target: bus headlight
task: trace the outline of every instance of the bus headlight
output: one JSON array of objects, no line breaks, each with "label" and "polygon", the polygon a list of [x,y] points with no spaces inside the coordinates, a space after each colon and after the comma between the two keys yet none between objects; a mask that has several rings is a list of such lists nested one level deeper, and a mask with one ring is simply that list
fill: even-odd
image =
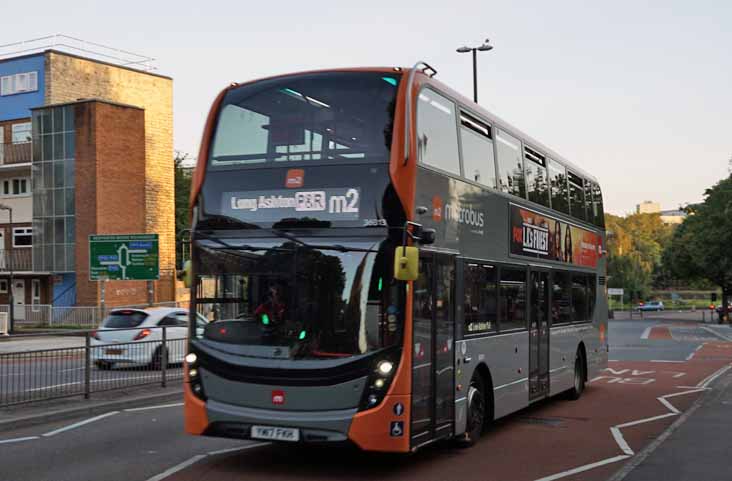
[{"label": "bus headlight", "polygon": [[392,371],[394,367],[394,366],[392,362],[387,360],[386,360],[379,362],[377,365],[377,370],[381,375],[385,376],[389,375]]},{"label": "bus headlight", "polygon": [[185,360],[189,365],[194,365],[197,360],[197,355],[194,353],[190,353],[186,355]]},{"label": "bus headlight", "polygon": [[381,355],[372,366],[372,371],[368,378],[360,404],[360,410],[364,410],[373,408],[379,405],[383,400],[393,380],[396,371],[396,367],[401,354],[401,350],[390,350],[392,351]]}]

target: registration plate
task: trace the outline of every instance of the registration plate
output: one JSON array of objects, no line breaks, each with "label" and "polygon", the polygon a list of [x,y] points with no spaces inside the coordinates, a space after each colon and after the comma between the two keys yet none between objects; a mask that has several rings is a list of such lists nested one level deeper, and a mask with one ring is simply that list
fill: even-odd
[{"label": "registration plate", "polygon": [[299,429],[267,426],[252,426],[251,433],[251,437],[255,439],[261,439],[281,441],[295,442],[299,441]]},{"label": "registration plate", "polygon": [[326,208],[326,195],[325,191],[310,191],[308,192],[298,192],[295,194],[296,204],[296,211],[324,211]]},{"label": "registration plate", "polygon": [[110,355],[121,355],[125,352],[124,351],[123,349],[106,349],[105,352],[105,354]]}]

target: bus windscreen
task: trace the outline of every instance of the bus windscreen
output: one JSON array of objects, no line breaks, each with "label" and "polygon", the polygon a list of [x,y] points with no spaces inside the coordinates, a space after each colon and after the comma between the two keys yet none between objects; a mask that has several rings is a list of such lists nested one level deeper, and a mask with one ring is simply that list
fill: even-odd
[{"label": "bus windscreen", "polygon": [[404,287],[387,274],[392,262],[393,249],[379,248],[379,244],[360,242],[350,246],[339,245],[337,250],[326,248],[313,248],[288,241],[277,247],[261,247],[247,245],[245,251],[198,245],[198,273],[194,291],[197,311],[211,322],[197,336],[199,340],[228,346],[226,350],[247,356],[282,359],[329,359],[354,356],[396,345],[401,339],[403,317]]},{"label": "bus windscreen", "polygon": [[282,77],[248,84],[232,90],[226,95],[220,110],[210,155],[210,166],[269,167],[303,164],[342,163],[388,161],[392,138],[396,94],[400,75],[368,72],[330,72]]}]

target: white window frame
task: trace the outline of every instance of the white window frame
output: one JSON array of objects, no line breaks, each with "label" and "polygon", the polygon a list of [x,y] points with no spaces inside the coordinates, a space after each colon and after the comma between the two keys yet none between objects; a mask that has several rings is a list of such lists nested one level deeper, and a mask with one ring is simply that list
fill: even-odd
[{"label": "white window frame", "polygon": [[5,96],[30,92],[34,92],[38,90],[38,71],[29,71],[6,76],[0,77],[0,96]]},{"label": "white window frame", "polygon": [[7,294],[8,292],[8,280],[6,279],[0,279],[0,293]]},{"label": "white window frame", "polygon": [[[5,198],[26,197],[32,195],[31,188],[31,181],[30,177],[13,177],[0,180],[0,198]],[[16,180],[18,181],[19,193],[14,193],[13,187]],[[22,185],[25,180],[25,192],[22,192]],[[6,184],[7,186],[7,193],[6,190]]]},{"label": "white window frame", "polygon": [[[31,122],[20,122],[22,123],[11,124],[11,143],[16,144],[21,143],[25,143],[30,142],[31,133],[32,126]],[[27,137],[22,140],[15,141],[15,134],[27,132]]]},{"label": "white window frame", "polygon": [[[32,248],[32,241],[33,227],[13,227],[12,232],[12,242],[13,248]],[[16,245],[16,235],[31,235],[31,245]]]}]

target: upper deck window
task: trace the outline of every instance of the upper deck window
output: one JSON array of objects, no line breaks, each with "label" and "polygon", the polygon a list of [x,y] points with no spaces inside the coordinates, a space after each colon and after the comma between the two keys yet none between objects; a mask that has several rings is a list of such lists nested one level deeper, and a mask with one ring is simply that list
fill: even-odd
[{"label": "upper deck window", "polygon": [[553,209],[566,214],[569,214],[569,209],[567,175],[565,167],[554,161],[548,160],[551,197],[551,206]]},{"label": "upper deck window", "polygon": [[526,191],[521,150],[521,144],[520,140],[499,129],[497,137],[498,169],[498,186],[499,190],[524,198],[526,197]]},{"label": "upper deck window", "polygon": [[417,145],[420,162],[458,176],[461,174],[458,147],[456,112],[455,103],[430,89],[423,89],[419,95],[417,110]]},{"label": "upper deck window", "polygon": [[570,201],[571,215],[582,220],[587,220],[585,199],[584,196],[584,183],[583,178],[571,172],[568,172],[569,187]]},{"label": "upper deck window", "polygon": [[549,208],[549,185],[546,166],[546,159],[544,155],[535,150],[525,146],[524,148],[526,179],[529,200],[545,206]]},{"label": "upper deck window", "polygon": [[261,81],[232,90],[225,97],[218,119],[210,157],[212,166],[272,166],[295,163],[388,162],[392,138],[395,99],[400,75],[366,72],[331,72],[292,76]]},{"label": "upper deck window", "polygon": [[491,127],[480,120],[465,113],[461,113],[461,130],[462,154],[464,174],[466,178],[484,185],[495,188],[496,184],[494,154],[492,138],[492,131]]}]

